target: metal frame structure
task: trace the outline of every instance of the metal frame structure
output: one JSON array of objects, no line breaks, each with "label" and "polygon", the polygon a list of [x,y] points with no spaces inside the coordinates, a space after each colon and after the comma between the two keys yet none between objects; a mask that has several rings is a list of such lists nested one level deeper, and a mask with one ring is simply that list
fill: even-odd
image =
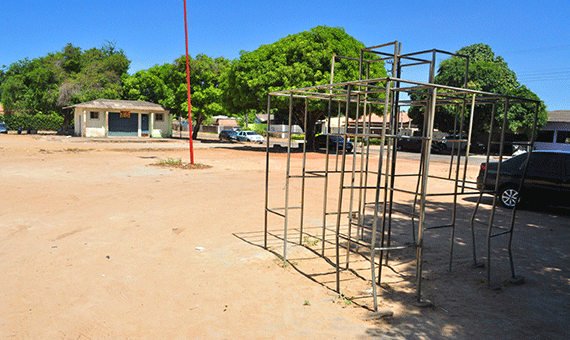
[{"label": "metal frame structure", "polygon": [[[482,196],[486,194],[494,195],[493,204],[487,226],[487,281],[490,287],[491,249],[491,238],[505,234],[509,235],[508,249],[512,278],[516,279],[511,248],[516,212],[516,208],[512,210],[510,224],[498,232],[494,218],[497,200],[497,190],[478,190],[473,182],[466,179],[476,105],[490,105],[492,109],[486,159],[489,163],[491,149],[497,146],[499,163],[503,160],[507,114],[509,106],[523,103],[536,105],[531,140],[523,143],[532,151],[540,102],[532,100],[467,89],[469,61],[468,57],[434,49],[410,54],[401,54],[401,43],[397,42],[361,49],[359,59],[337,56],[332,57],[331,84],[304,88],[273,92],[268,95],[267,114],[272,110],[272,97],[289,97],[289,132],[293,121],[293,102],[303,100],[305,105],[305,123],[308,112],[309,101],[328,101],[328,127],[332,118],[334,104],[338,106],[337,118],[353,116],[356,122],[353,131],[346,129],[331,134],[353,139],[355,146],[351,156],[342,150],[336,150],[336,163],[334,169],[330,169],[328,139],[325,163],[322,170],[306,171],[306,140],[304,141],[301,171],[299,175],[292,174],[292,139],[289,133],[287,148],[284,207],[269,207],[271,148],[268,135],[266,147],[265,214],[264,245],[267,249],[268,215],[272,214],[283,218],[283,260],[287,261],[288,235],[291,210],[299,210],[299,245],[304,236],[305,184],[308,179],[323,179],[323,204],[321,233],[317,236],[322,242],[321,255],[334,264],[336,271],[336,291],[340,293],[340,271],[349,269],[351,253],[365,252],[370,262],[374,310],[377,310],[377,286],[381,281],[383,264],[387,266],[390,252],[412,247],[416,249],[416,300],[422,305],[422,274],[424,243],[428,229],[450,228],[449,271],[452,267],[458,197],[462,195],[479,195],[470,223],[474,265],[478,265],[476,253],[474,228]],[[399,129],[399,113],[402,106],[424,108],[424,122],[421,136],[411,136],[422,144],[418,172],[409,174],[397,173]],[[439,139],[434,137],[434,120],[438,106],[456,107],[454,134],[460,137],[453,141],[448,177],[430,175],[431,144]],[[434,84],[437,54],[462,57],[466,59],[464,88]],[[454,196],[450,220],[434,225],[426,225],[426,203],[442,196]],[[359,62],[360,79],[332,84],[335,63],[339,58]],[[406,244],[393,245],[391,238],[393,217],[396,213],[411,219],[411,241]],[[404,68],[418,65],[429,65],[428,82],[419,82],[400,78]],[[370,117],[371,108],[383,109],[383,122],[381,135],[371,133],[371,121],[364,119],[359,127],[359,117]],[[391,76],[369,79],[369,64],[380,61],[392,64]],[[290,206],[291,180],[300,179],[300,206]],[[412,196],[414,204],[406,210],[398,207],[394,197],[395,193]],[[328,257],[324,249],[327,233],[334,232],[335,256]],[[452,190],[435,192],[430,183],[440,181],[451,183]],[[379,138],[387,144],[376,150],[369,144],[370,138]],[[503,107],[502,124],[498,128],[495,124],[497,107]],[[401,185],[401,179],[415,179],[415,190]],[[330,179],[334,177],[339,183],[338,191],[330,190]],[[327,219],[330,215],[335,217],[335,226],[327,226]],[[328,202],[337,200],[336,210],[330,210]],[[341,247],[346,250],[346,260],[341,264]],[[463,142],[467,145],[464,155],[459,147]],[[378,155],[378,163],[374,164],[370,157]],[[401,100],[402,93],[407,94],[411,99]],[[364,60],[364,55],[377,57]],[[364,237],[364,233],[369,235],[369,240]],[[500,132],[499,139],[494,138]]]}]

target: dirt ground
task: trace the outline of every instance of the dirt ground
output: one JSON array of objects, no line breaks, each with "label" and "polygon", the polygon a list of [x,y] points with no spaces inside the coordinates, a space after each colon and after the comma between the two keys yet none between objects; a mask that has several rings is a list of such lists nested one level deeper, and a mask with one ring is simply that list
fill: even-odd
[{"label": "dirt ground", "polygon": [[[390,255],[389,267],[383,267],[382,284],[378,290],[380,309],[394,315],[377,319],[371,313],[370,268],[365,255],[351,255],[350,270],[342,272],[341,295],[336,292],[335,268],[321,256],[322,180],[307,180],[305,236],[301,238],[296,224],[290,227],[287,261],[276,256],[283,253],[283,221],[277,217],[270,217],[269,251],[264,248],[265,151],[256,145],[220,143],[207,137],[195,142],[195,161],[212,167],[193,170],[156,166],[161,160],[189,158],[188,141],[170,140],[141,143],[122,139],[107,141],[51,135],[8,135],[0,135],[0,312],[0,339],[443,339],[566,339],[570,337],[570,209],[527,208],[517,213],[513,245],[515,272],[526,279],[522,285],[508,285],[510,275],[505,236],[493,238],[491,281],[502,288],[494,291],[487,288],[486,268],[474,268],[469,223],[475,200],[474,196],[460,197],[452,268],[449,272],[449,228],[426,231],[423,269],[422,298],[433,303],[430,307],[416,307],[415,251],[411,248]],[[286,158],[284,153],[273,153],[269,202],[282,206]],[[433,198],[428,205],[427,224],[436,224],[450,216],[451,197]],[[393,226],[393,243],[408,244],[411,236],[409,220],[395,215]],[[486,226],[476,226],[477,258],[484,263]],[[435,157],[429,168],[432,173],[444,175],[449,167],[444,157]],[[414,171],[418,163],[412,156],[399,160],[398,172]],[[324,242],[327,259],[334,261],[333,236],[329,230]],[[310,154],[306,169],[317,168],[326,155]],[[497,209],[497,220],[504,224],[509,218],[508,210]],[[469,177],[476,177],[478,161],[471,161]],[[412,198],[403,196],[397,198],[403,207],[410,206]],[[293,171],[301,169],[299,154],[293,156]],[[486,196],[482,209],[487,212],[492,200]],[[330,188],[338,194],[338,185],[331,179]],[[293,192],[301,185],[297,181],[292,183]],[[334,218],[330,216],[327,225],[334,225]]]}]

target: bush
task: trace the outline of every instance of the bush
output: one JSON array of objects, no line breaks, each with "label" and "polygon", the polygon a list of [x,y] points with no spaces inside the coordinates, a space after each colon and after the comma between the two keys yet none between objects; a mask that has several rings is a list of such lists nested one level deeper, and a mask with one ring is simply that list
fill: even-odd
[{"label": "bush", "polygon": [[40,113],[35,115],[25,114],[4,114],[4,121],[8,127],[9,130],[18,130],[19,126],[24,130],[28,129],[39,130],[43,130],[56,131],[62,126],[64,119],[63,117],[56,114],[46,115]]},{"label": "bush", "polygon": [[267,124],[258,124],[252,123],[254,124],[249,124],[247,129],[244,128],[244,130],[248,130],[257,132],[258,134],[263,136],[266,137],[267,135],[267,130],[266,132],[267,126]]},{"label": "bush", "polygon": [[291,136],[291,139],[294,140],[304,140],[305,136],[303,135],[295,135],[295,134]]}]

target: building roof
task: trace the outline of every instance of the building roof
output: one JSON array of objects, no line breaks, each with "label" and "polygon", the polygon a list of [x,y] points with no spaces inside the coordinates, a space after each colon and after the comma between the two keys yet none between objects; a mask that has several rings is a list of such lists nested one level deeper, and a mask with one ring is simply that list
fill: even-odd
[{"label": "building roof", "polygon": [[547,112],[549,116],[547,121],[550,122],[566,122],[570,123],[570,110],[557,110],[555,111],[549,111]]},{"label": "building roof", "polygon": [[[267,113],[263,113],[265,114],[256,114],[256,117],[259,122],[263,123],[267,122],[267,117],[268,117]],[[274,119],[274,114],[270,114],[270,116],[269,116],[272,122]]]},{"label": "building roof", "polygon": [[[383,115],[381,116],[374,113],[373,112],[371,118],[369,115],[363,116],[360,117],[358,121],[360,123],[364,122],[368,123],[369,122],[372,124],[382,124],[383,122]],[[399,117],[399,123],[406,124],[411,121],[409,117],[405,111],[401,111]],[[390,117],[388,114],[387,119],[387,123],[390,123]]]},{"label": "building roof", "polygon": [[114,100],[108,99],[98,99],[91,101],[77,104],[66,107],[64,109],[80,108],[91,109],[118,110],[122,110],[133,111],[137,112],[142,111],[167,113],[170,112],[161,105],[145,101]]},{"label": "building roof", "polygon": [[[349,125],[355,121],[349,117],[348,120],[345,115],[340,117],[336,116],[332,116],[334,117],[330,117],[330,127],[339,127],[346,126],[346,122],[347,120]],[[321,120],[325,125],[329,119],[327,118]]]}]

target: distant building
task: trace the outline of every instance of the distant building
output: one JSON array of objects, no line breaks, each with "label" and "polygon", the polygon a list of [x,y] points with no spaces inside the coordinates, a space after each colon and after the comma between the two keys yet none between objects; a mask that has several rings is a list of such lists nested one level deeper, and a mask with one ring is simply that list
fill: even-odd
[{"label": "distant building", "polygon": [[98,137],[121,136],[144,137],[152,137],[156,138],[172,136],[172,122],[169,110],[164,109],[161,105],[144,101],[111,100],[107,99],[98,99],[92,101],[73,105],[63,108],[74,110],[74,135],[84,137]]},{"label": "distant building", "polygon": [[[253,121],[257,124],[267,124],[268,122],[268,114],[264,113],[265,114],[256,114],[255,117],[255,121]],[[269,123],[274,124],[274,114],[270,114],[269,117]]]},{"label": "distant building", "polygon": [[223,130],[238,128],[237,119],[234,117],[229,117],[222,115],[212,117],[213,122],[212,125],[200,125],[200,132],[206,132],[219,134]]},{"label": "distant building", "polygon": [[558,110],[556,111],[548,111],[549,117],[545,126],[538,132],[535,145],[535,149],[540,150],[561,150],[570,151],[570,110]]},{"label": "distant building", "polygon": [[[353,120],[349,120],[349,133],[355,133],[357,125],[359,132],[362,132],[362,128],[366,125],[369,130],[365,133],[372,134],[381,135],[384,119],[383,115],[379,115],[374,113],[370,113],[372,114],[359,117],[358,121]],[[414,131],[417,131],[417,127],[413,124],[412,125],[412,120],[405,111],[400,111],[398,118],[398,134],[407,135],[412,135]],[[390,129],[393,123],[391,121],[390,116],[387,116],[386,127],[388,129]],[[389,130],[385,132],[389,133]]]}]

